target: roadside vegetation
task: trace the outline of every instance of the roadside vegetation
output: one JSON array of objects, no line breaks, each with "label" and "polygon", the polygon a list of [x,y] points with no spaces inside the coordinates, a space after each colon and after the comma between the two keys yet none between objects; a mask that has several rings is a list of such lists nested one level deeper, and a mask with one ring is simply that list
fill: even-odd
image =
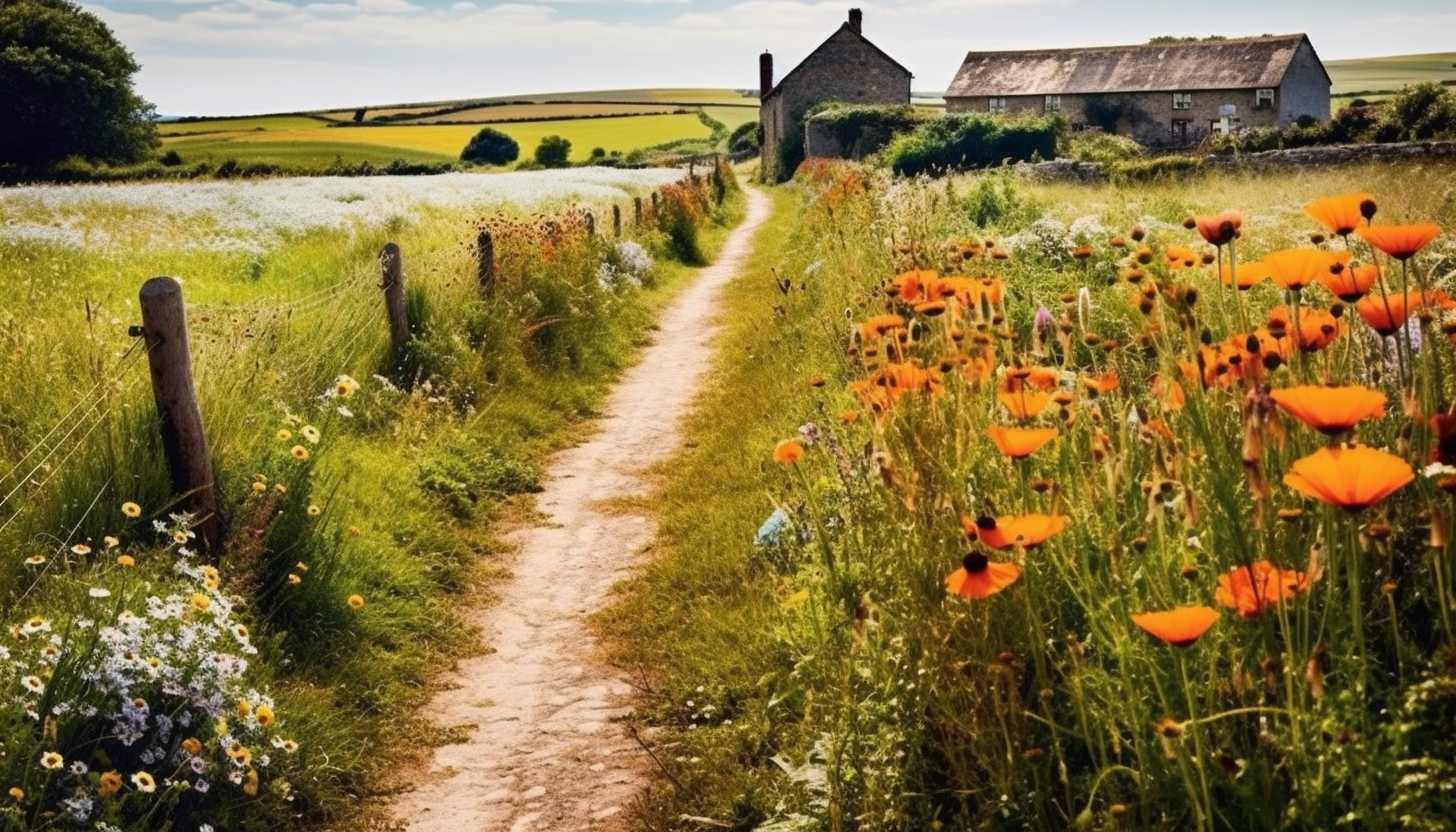
[{"label": "roadside vegetation", "polygon": [[[454,611],[479,602],[509,561],[493,530],[524,510],[519,496],[537,488],[540,461],[594,413],[608,384],[647,336],[652,314],[689,273],[677,254],[711,255],[741,212],[741,198],[726,168],[681,181],[675,171],[577,170],[482,178],[125,185],[103,189],[50,186],[1,190],[0,277],[13,290],[0,305],[4,474],[0,488],[0,720],[0,828],[88,830],[358,828],[368,823],[369,798],[401,786],[403,764],[445,738],[416,716],[434,676],[476,645]],[[184,286],[195,378],[214,465],[223,541],[205,552],[170,485],[139,339],[136,291],[144,279],[174,274]],[[412,338],[400,349],[391,348],[380,293],[379,249],[390,240],[403,250]],[[483,282],[475,242],[483,231],[494,240],[493,279]],[[612,233],[612,204],[626,209],[622,238]],[[633,223],[633,197],[647,205],[642,226]]]},{"label": "roadside vegetation", "polygon": [[1451,436],[1455,206],[1447,166],[1364,166],[1297,174],[1212,174],[1133,187],[1030,184],[999,172],[907,181],[849,163],[811,164],[775,196],[778,214],[761,235],[757,263],[732,290],[718,380],[691,423],[687,453],[664,469],[660,557],[601,624],[624,662],[641,664],[650,703],[638,717],[665,774],[640,808],[642,828],[759,830],[1092,829],[1446,829],[1453,814],[1450,721],[1456,708],[1451,484],[1456,482]]}]

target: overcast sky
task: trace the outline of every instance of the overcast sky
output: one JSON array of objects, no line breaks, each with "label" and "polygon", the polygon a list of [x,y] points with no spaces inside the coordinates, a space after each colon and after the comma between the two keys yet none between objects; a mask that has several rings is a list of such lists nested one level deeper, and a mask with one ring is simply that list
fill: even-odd
[{"label": "overcast sky", "polygon": [[1323,59],[1456,51],[1456,4],[1446,0],[1112,0],[907,0],[903,2],[796,2],[789,0],[550,0],[501,3],[477,0],[101,0],[82,4],[106,21],[144,67],[136,80],[138,91],[166,115],[237,115],[518,94],[647,87],[757,88],[757,54],[772,51],[779,78],[838,27],[852,4],[864,9],[864,35],[914,73],[913,90],[938,93],[948,85],[966,51],[1140,43],[1155,35],[1236,36],[1306,32]]}]

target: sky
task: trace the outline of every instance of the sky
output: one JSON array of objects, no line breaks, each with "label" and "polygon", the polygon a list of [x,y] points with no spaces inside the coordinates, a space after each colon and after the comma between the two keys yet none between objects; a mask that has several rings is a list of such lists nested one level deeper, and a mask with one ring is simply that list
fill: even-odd
[{"label": "sky", "polygon": [[945,90],[967,51],[1133,44],[1158,35],[1200,36],[1306,33],[1323,60],[1456,51],[1456,4],[1446,0],[1255,0],[904,0],[900,2],[800,2],[793,0],[320,0],[82,0],[82,6],[102,18],[142,65],[134,86],[163,115],[244,115],[570,91],[676,87],[758,88],[758,54],[773,52],[777,81],[845,21],[850,5],[863,9],[863,35],[913,72],[915,93]]}]

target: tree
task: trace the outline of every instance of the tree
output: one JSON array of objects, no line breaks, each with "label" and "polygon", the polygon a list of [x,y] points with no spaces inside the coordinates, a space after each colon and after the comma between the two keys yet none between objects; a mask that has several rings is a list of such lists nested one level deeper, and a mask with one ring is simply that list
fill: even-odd
[{"label": "tree", "polygon": [[557,135],[551,135],[543,138],[534,152],[535,161],[544,167],[567,167],[571,146],[570,141]]},{"label": "tree", "polygon": [[462,151],[460,157],[463,161],[495,165],[503,165],[515,161],[519,155],[519,144],[508,135],[494,128],[486,127],[477,132]]},{"label": "tree", "polygon": [[0,0],[0,88],[6,92],[0,103],[0,117],[6,128],[0,132],[0,162],[33,170],[70,156],[105,162],[130,162],[142,159],[159,146],[153,106],[133,91],[132,76],[141,68],[100,19],[68,0]]}]

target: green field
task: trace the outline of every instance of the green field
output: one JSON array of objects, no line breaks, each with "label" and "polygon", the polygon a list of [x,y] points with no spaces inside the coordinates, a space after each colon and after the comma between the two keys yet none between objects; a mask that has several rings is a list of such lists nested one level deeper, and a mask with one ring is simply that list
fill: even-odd
[{"label": "green field", "polygon": [[[327,127],[321,122],[290,115],[246,120],[249,130],[227,129],[234,123],[224,120],[192,123],[195,135],[164,138],[164,149],[177,151],[186,163],[234,159],[301,166],[326,166],[338,156],[347,161],[386,163],[396,158],[414,161],[447,161],[457,159],[462,148],[483,125],[408,125],[349,128]],[[593,148],[623,152],[684,138],[708,138],[709,132],[694,113],[499,123],[490,125],[513,137],[520,145],[522,158],[528,158],[544,136],[561,135],[572,143],[571,161],[585,161]]]},{"label": "green field", "polygon": [[1331,92],[1336,107],[1342,106],[1357,97],[1377,100],[1388,96],[1403,87],[1419,83],[1434,81],[1439,83],[1456,84],[1456,52],[1326,61],[1325,65],[1332,82]]},{"label": "green field", "polygon": [[212,133],[240,133],[254,131],[294,129],[310,129],[324,127],[328,122],[321,118],[302,115],[278,115],[237,118],[224,118],[182,122],[167,122],[157,125],[163,137]]}]

